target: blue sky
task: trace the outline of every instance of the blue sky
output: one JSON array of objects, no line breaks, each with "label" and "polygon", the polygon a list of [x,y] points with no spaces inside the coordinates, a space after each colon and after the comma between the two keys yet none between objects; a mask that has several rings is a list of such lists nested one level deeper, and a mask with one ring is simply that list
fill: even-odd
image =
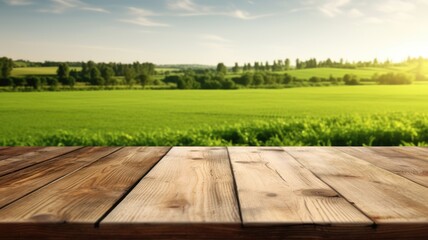
[{"label": "blue sky", "polygon": [[404,59],[408,56],[428,56],[428,0],[242,0],[44,0],[0,0],[0,56],[7,56],[16,59],[20,58],[38,61],[50,60],[65,61],[119,61],[123,62],[148,61],[160,64],[189,64],[193,63],[206,64],[215,64],[220,61],[230,65],[236,62],[273,61],[274,59],[297,58],[305,59],[315,57],[319,59],[330,57],[334,59],[359,60],[370,60],[375,57],[397,61]]}]

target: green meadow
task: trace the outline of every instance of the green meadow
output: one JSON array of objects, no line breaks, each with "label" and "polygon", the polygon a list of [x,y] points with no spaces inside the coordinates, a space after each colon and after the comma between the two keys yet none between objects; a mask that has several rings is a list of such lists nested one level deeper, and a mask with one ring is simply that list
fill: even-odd
[{"label": "green meadow", "polygon": [[428,141],[428,84],[399,86],[346,86],[281,89],[211,90],[144,90],[86,91],[56,92],[7,92],[0,94],[0,145],[404,145],[425,145]]}]

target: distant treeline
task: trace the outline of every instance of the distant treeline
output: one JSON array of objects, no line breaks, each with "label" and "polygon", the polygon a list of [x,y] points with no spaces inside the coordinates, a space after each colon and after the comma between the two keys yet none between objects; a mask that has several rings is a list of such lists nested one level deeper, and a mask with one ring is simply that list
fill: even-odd
[{"label": "distant treeline", "polygon": [[[415,75],[392,73],[376,75],[369,79],[360,79],[356,75],[346,74],[342,77],[321,78],[316,75],[308,79],[299,79],[287,73],[280,73],[291,69],[289,59],[274,61],[271,66],[268,62],[264,63],[255,62],[252,66],[249,62],[241,67],[236,63],[234,67],[229,68],[221,62],[214,68],[201,68],[172,71],[165,71],[160,74],[156,72],[155,64],[147,62],[135,62],[131,64],[113,63],[96,63],[92,61],[78,63],[56,62],[46,62],[42,64],[58,67],[56,76],[37,76],[11,77],[11,73],[14,66],[14,60],[4,57],[0,61],[0,86],[31,90],[47,89],[56,90],[60,86],[72,88],[79,82],[89,86],[99,87],[126,86],[130,88],[137,84],[144,88],[149,85],[157,85],[174,86],[179,89],[228,89],[247,88],[308,86],[337,85],[358,85],[362,82],[376,82],[380,84],[411,84],[413,80],[425,80],[425,76],[421,72],[423,63],[427,59],[419,58],[409,58],[405,63],[417,64]],[[303,61],[296,59],[296,69],[324,67],[339,68],[347,68],[375,66],[387,66],[392,63],[388,61],[381,63],[376,60],[369,62],[348,63],[343,61],[335,62],[328,59],[324,61],[318,61],[314,59]],[[82,67],[78,72],[70,67]]]}]

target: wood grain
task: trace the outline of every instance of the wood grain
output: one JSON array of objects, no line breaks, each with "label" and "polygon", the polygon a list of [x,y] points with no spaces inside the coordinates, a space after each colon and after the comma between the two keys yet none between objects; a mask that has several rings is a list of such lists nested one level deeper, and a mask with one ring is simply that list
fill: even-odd
[{"label": "wood grain", "polygon": [[316,177],[282,149],[278,147],[263,148],[259,147],[230,147],[229,151],[237,186],[243,220],[244,225],[279,224],[287,225],[298,224],[342,224],[347,223],[369,225],[374,223],[339,195],[331,188]]},{"label": "wood grain", "polygon": [[103,224],[120,223],[184,223],[188,224],[197,223],[240,223],[238,206],[233,189],[233,179],[226,149],[222,147],[174,147],[142,180],[112,212],[101,222],[101,227]]},{"label": "wood grain", "polygon": [[38,149],[35,151],[31,151],[24,154],[8,158],[0,161],[0,176],[3,176],[12,172],[14,172],[27,167],[53,158],[71,152],[82,147],[46,147],[44,148]]},{"label": "wood grain", "polygon": [[426,147],[393,147],[395,148],[391,148],[390,151],[397,156],[408,157],[409,157],[421,160],[426,161],[428,162],[428,148]]},{"label": "wood grain", "polygon": [[89,164],[119,149],[116,147],[89,147],[83,148],[70,153],[36,165],[31,166],[15,173],[0,177],[0,208],[48,184]]},{"label": "wood grain", "polygon": [[0,150],[0,160],[3,160],[12,157],[24,154],[30,152],[36,151],[43,148],[44,147],[9,147]]},{"label": "wood grain", "polygon": [[283,148],[307,168],[317,175],[321,179],[332,187],[348,200],[355,203],[356,206],[378,224],[393,223],[428,223],[428,188],[415,183],[409,180],[378,167],[368,162],[352,156],[333,148],[309,147],[303,148]]},{"label": "wood grain", "polygon": [[126,147],[102,159],[39,190],[20,199],[0,210],[0,223],[14,222],[15,223],[33,223],[37,224],[42,223],[78,223],[95,224],[127,191],[136,182],[167,152],[169,148],[161,147],[145,148],[147,147]]},{"label": "wood grain", "polygon": [[403,154],[400,150],[396,151],[395,152],[396,148],[386,147],[342,147],[336,148],[346,153],[369,162],[377,166],[392,172],[398,175],[402,176],[426,187],[428,187],[428,162],[420,159],[414,158],[407,154]]}]

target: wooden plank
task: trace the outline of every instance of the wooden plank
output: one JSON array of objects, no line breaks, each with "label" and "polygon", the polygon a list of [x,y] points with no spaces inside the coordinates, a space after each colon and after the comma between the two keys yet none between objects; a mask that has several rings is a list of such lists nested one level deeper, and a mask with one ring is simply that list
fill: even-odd
[{"label": "wooden plank", "polygon": [[421,160],[426,161],[428,162],[428,148],[422,147],[394,147],[390,149],[395,152],[397,156],[408,157],[409,157]]},{"label": "wooden plank", "polygon": [[336,148],[346,153],[369,162],[377,166],[409,179],[422,185],[428,187],[428,161],[421,160],[402,153],[401,150],[394,152],[395,148],[387,147],[340,147]]},{"label": "wooden plank", "polygon": [[174,147],[153,170],[149,172],[133,190],[101,223],[101,228],[103,224],[122,223],[184,223],[188,224],[197,223],[233,223],[240,224],[239,211],[233,188],[233,179],[226,149],[222,147]]},{"label": "wooden plank", "polygon": [[281,224],[285,225],[300,224],[351,224],[370,225],[374,223],[353,206],[294,159],[281,148],[277,147],[262,148],[258,147],[230,147],[229,151],[236,182],[244,225]]},{"label": "wooden plank", "polygon": [[415,183],[409,180],[378,167],[368,162],[352,156],[333,148],[325,148],[317,147],[307,148],[283,148],[289,153],[311,171],[329,185],[336,190],[348,200],[352,202],[367,215],[378,224],[395,223],[428,223],[428,188]]},{"label": "wooden plank", "polygon": [[10,147],[8,148],[2,149],[0,152],[0,160],[3,160],[12,157],[24,154],[31,152],[36,151],[43,148],[44,147]]},{"label": "wooden plank", "polygon": [[155,163],[167,152],[169,148],[163,147],[148,148],[146,147],[126,147],[94,163],[87,167],[65,177],[25,197],[20,199],[0,210],[0,223],[33,223],[37,224],[44,223],[70,223],[95,224],[146,172],[150,170]]},{"label": "wooden plank", "polygon": [[0,176],[3,176],[12,172],[14,172],[32,165],[42,162],[67,153],[71,152],[82,147],[45,147],[47,148],[42,148],[35,151],[28,152],[24,154],[8,158],[0,161]]},{"label": "wooden plank", "polygon": [[75,151],[48,161],[43,162],[40,164],[34,165],[15,173],[0,177],[0,208],[46,185],[91,163],[119,149],[116,147],[87,147]]}]

